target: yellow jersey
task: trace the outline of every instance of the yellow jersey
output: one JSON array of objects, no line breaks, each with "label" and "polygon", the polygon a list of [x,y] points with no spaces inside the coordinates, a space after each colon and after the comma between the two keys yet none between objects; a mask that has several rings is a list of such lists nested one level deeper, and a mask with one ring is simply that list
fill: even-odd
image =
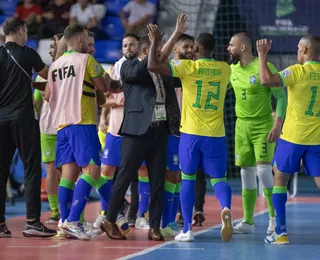
[{"label": "yellow jersey", "polygon": [[172,76],[180,78],[182,85],[182,107],[180,132],[190,134],[201,136],[218,137],[225,137],[224,114],[224,102],[227,88],[230,78],[231,71],[230,67],[227,63],[209,59],[202,58],[196,61],[190,60],[181,60],[171,61],[170,64]]},{"label": "yellow jersey", "polygon": [[312,61],[308,61],[302,65],[298,64],[291,66],[284,70],[278,73],[282,81],[282,85],[288,87],[288,103],[285,120],[282,131],[281,138],[292,143],[304,145],[320,145],[320,62]]},{"label": "yellow jersey", "polygon": [[[87,59],[86,68],[83,83],[83,93],[81,99],[81,120],[78,124],[92,125],[97,125],[96,108],[96,103],[95,99],[96,91],[92,79],[94,79],[103,76],[104,72],[105,72],[102,66],[95,60],[93,56],[89,55]],[[63,54],[63,56],[71,54],[76,51],[68,51]],[[59,126],[58,130],[59,130],[67,125]]]}]

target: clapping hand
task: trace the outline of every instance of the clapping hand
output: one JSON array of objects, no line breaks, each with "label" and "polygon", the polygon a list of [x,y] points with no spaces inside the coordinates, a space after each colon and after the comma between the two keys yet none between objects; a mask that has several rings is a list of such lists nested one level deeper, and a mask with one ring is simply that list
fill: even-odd
[{"label": "clapping hand", "polygon": [[178,15],[176,25],[175,32],[181,34],[185,33],[188,29],[187,22],[186,24],[187,19],[187,15],[183,13]]},{"label": "clapping hand", "polygon": [[261,39],[256,41],[256,46],[258,54],[259,55],[267,55],[271,48],[272,44],[272,40],[268,41],[267,39]]}]

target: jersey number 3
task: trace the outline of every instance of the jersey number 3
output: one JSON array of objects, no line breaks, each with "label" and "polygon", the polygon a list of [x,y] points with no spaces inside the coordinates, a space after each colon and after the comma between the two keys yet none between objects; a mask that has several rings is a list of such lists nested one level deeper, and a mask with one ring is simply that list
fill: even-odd
[{"label": "jersey number 3", "polygon": [[[208,82],[208,84],[214,88],[215,88],[215,92],[209,91],[208,90],[207,95],[204,109],[206,110],[211,109],[216,110],[219,108],[211,103],[211,99],[219,100],[220,96],[220,82]],[[197,85],[197,93],[196,102],[192,105],[193,107],[201,109],[201,105],[200,102],[202,94],[202,91],[203,81],[198,80],[195,82]]]}]

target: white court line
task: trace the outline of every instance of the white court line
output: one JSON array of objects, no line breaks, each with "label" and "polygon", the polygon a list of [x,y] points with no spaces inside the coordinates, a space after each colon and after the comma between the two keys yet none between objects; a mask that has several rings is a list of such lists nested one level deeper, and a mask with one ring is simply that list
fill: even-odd
[{"label": "white court line", "polygon": [[53,245],[43,246],[33,246],[29,245],[31,246],[16,245],[10,246],[5,246],[8,248],[55,248],[62,247],[62,246],[71,244],[75,242],[76,241],[68,242],[61,242]]},{"label": "white court line", "polygon": [[[154,246],[143,250],[139,252],[128,255],[117,259],[118,260],[123,260],[132,259],[132,258],[146,254],[161,248],[164,249],[163,247],[176,243],[180,243],[178,242],[173,240],[171,241],[170,241],[160,244]],[[210,231],[217,228],[221,227],[222,224],[218,224],[211,227],[194,233],[194,236],[197,236]],[[268,209],[257,212],[257,213],[254,214],[254,218],[255,217],[268,213]],[[301,204],[298,202],[289,202],[285,204],[287,205],[294,204]],[[242,220],[244,218],[238,218],[240,219],[233,220],[233,222],[234,224]],[[187,242],[179,242],[182,243],[187,244]],[[187,248],[182,248],[183,250],[187,250]]]},{"label": "white court line", "polygon": [[[102,247],[105,249],[122,249],[139,250],[144,250],[149,248],[147,247],[124,247],[126,246],[113,247],[109,246],[111,247]],[[176,248],[162,248],[163,251],[163,249],[168,250],[181,250],[198,251],[202,251],[205,249],[203,248],[188,248],[178,247]]]}]

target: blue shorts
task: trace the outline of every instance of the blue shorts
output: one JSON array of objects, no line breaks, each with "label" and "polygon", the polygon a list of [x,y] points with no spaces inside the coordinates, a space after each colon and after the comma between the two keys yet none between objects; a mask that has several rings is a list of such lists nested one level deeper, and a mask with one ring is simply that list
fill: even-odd
[{"label": "blue shorts", "polygon": [[[112,134],[108,132],[106,137],[105,142],[104,150],[102,154],[102,164],[117,167],[120,165],[121,151],[122,137],[113,135]],[[145,161],[143,161],[142,166],[145,166]]]},{"label": "blue shorts", "polygon": [[320,176],[320,145],[302,145],[296,144],[286,141],[282,139],[279,139],[277,145],[275,154],[273,162],[273,165],[277,167],[278,170],[282,172],[291,174],[300,171],[301,159],[305,169],[305,173],[310,176],[315,177]]},{"label": "blue shorts", "polygon": [[167,167],[170,171],[177,172],[180,170],[179,163],[179,144],[180,138],[177,136],[169,135],[168,138],[168,152]]},{"label": "blue shorts", "polygon": [[100,155],[101,149],[101,145],[98,137],[97,130],[95,125],[71,125],[62,129],[57,132],[56,157],[55,164],[56,167],[60,167],[65,164],[73,162],[77,163],[79,167],[83,167],[92,164],[101,165]]},{"label": "blue shorts", "polygon": [[227,156],[226,141],[225,137],[209,137],[193,135],[181,133],[180,139],[179,150],[179,155],[180,165],[181,169],[184,174],[195,174],[198,168],[203,168],[204,172],[212,178],[223,178],[226,176],[227,164]]},{"label": "blue shorts", "polygon": [[101,158],[102,164],[107,165],[118,167],[119,167],[121,154],[121,149],[122,137],[120,136],[115,136],[111,134],[108,132],[106,137],[105,142],[104,150],[102,154],[102,160]]}]

